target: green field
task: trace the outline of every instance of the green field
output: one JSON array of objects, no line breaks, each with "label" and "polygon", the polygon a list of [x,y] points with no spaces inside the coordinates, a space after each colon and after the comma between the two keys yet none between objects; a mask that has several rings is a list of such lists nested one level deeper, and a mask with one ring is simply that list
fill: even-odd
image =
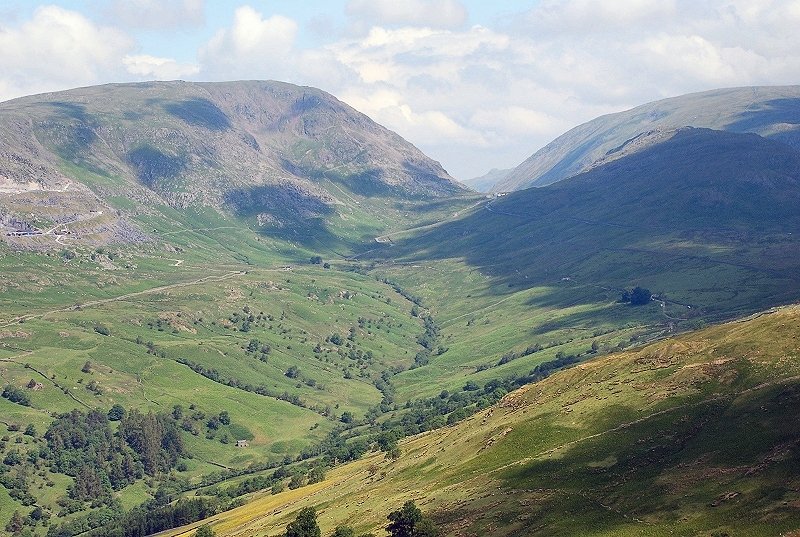
[{"label": "green field", "polygon": [[[331,471],[323,483],[275,495],[257,495],[246,505],[210,520],[219,535],[265,536],[278,534],[302,506],[316,505],[324,534],[345,521],[359,531],[376,531],[385,526],[387,514],[412,498],[434,517],[445,535],[778,535],[800,527],[800,503],[796,471],[800,431],[793,417],[800,397],[797,332],[800,310],[793,306],[744,322],[730,323],[582,364],[509,394],[499,404],[453,426],[403,441],[401,458],[392,462],[379,453]],[[163,535],[192,535],[189,527]]]},{"label": "green field", "polygon": [[[645,139],[578,175],[542,188],[489,197],[465,191],[420,151],[319,91],[275,83],[248,82],[214,85],[166,83],[90,88],[79,106],[25,98],[3,110],[32,128],[13,132],[16,150],[28,156],[27,135],[36,138],[49,159],[28,155],[49,173],[38,189],[2,194],[0,215],[23,219],[42,233],[5,233],[0,248],[0,475],[0,529],[18,510],[34,534],[102,531],[124,510],[176,508],[179,500],[209,501],[208,514],[253,501],[213,519],[223,535],[273,535],[304,502],[319,505],[324,529],[350,519],[359,531],[374,531],[404,499],[415,498],[453,535],[575,534],[664,535],[774,534],[797,528],[796,334],[798,313],[791,308],[739,324],[719,324],[800,300],[800,185],[795,178],[800,159],[788,146],[756,136],[686,128]],[[244,107],[233,107],[227,93],[275,113],[256,125]],[[98,426],[85,431],[62,415],[75,409]],[[147,120],[125,108],[133,103],[149,110]],[[88,436],[97,441],[78,455],[73,452]],[[151,107],[153,94],[173,98]],[[272,496],[279,482],[293,489]],[[630,300],[635,287],[646,299]]]}]

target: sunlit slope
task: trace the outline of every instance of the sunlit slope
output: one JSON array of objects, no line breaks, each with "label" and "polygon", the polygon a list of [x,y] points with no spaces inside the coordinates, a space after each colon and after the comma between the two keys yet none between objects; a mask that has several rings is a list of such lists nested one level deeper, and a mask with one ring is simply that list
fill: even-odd
[{"label": "sunlit slope", "polygon": [[[401,444],[403,454],[397,462],[388,462],[379,454],[332,471],[323,483],[273,496],[259,496],[249,504],[211,519],[215,531],[224,536],[277,535],[300,507],[316,505],[324,534],[345,521],[361,531],[381,531],[387,513],[412,498],[436,518],[445,535],[775,535],[800,528],[800,426],[795,418],[800,399],[800,308],[791,306],[743,321],[725,324],[576,366],[512,393],[499,404],[455,426],[416,437]],[[192,535],[191,530],[180,530],[168,535]]]},{"label": "sunlit slope", "polygon": [[[11,436],[0,448],[2,458],[14,450],[35,451],[45,444],[42,436],[55,416],[73,409],[107,411],[114,405],[154,412],[170,412],[179,404],[187,415],[206,416],[181,435],[189,453],[179,477],[196,486],[208,474],[295,459],[303,450],[319,442],[347,411],[359,419],[382,398],[374,383],[386,369],[411,365],[423,328],[420,320],[409,313],[413,305],[389,286],[359,274],[314,267],[213,271],[205,277],[190,268],[184,276],[197,279],[134,290],[114,296],[64,303],[56,292],[48,300],[28,300],[26,293],[8,293],[15,304],[0,320],[0,373],[3,388],[8,384],[23,390],[30,397],[30,407],[0,399],[0,436]],[[62,474],[29,475],[28,485],[39,506],[58,512],[57,502],[74,480]],[[124,506],[133,506],[149,498],[156,490],[140,482],[118,493]],[[212,430],[204,427],[209,418],[224,411],[230,415],[231,425]],[[0,502],[0,519],[6,520],[23,505],[10,499]],[[35,438],[21,433],[31,423],[40,434]],[[248,440],[247,449],[236,448],[236,440]],[[42,385],[36,390],[25,388],[31,380]]]}]

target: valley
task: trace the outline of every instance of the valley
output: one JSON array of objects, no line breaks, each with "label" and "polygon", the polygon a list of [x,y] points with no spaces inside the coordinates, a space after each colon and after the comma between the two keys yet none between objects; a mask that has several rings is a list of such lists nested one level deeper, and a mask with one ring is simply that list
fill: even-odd
[{"label": "valley", "polygon": [[[435,514],[444,533],[458,535],[643,535],[702,534],[771,535],[797,526],[797,441],[799,432],[790,417],[797,405],[797,307],[789,307],[745,321],[726,324],[579,365],[505,396],[497,406],[483,411],[454,426],[420,435],[401,443],[403,454],[396,462],[377,454],[331,471],[324,483],[275,495],[256,495],[251,503],[211,519],[220,535],[273,535],[281,531],[298,508],[316,504],[323,532],[345,522],[362,532],[375,531],[384,524],[387,509],[413,498],[427,511]],[[192,535],[189,527],[165,535]]]},{"label": "valley", "polygon": [[[0,460],[0,522],[26,521],[13,535],[189,535],[206,522],[220,535],[276,536],[304,506],[316,506],[325,533],[346,522],[360,532],[381,532],[389,512],[414,499],[445,535],[725,535],[774,535],[798,528],[796,453],[800,438],[792,422],[798,373],[796,336],[800,295],[800,160],[785,128],[781,137],[664,123],[629,136],[629,116],[603,118],[604,126],[627,139],[548,186],[490,195],[468,191],[412,145],[320,90],[275,82],[207,83],[164,82],[93,87],[0,103],[0,173],[5,179],[0,208],[6,230],[0,247]],[[559,165],[569,170],[571,138]],[[768,115],[762,130],[783,119]]]}]

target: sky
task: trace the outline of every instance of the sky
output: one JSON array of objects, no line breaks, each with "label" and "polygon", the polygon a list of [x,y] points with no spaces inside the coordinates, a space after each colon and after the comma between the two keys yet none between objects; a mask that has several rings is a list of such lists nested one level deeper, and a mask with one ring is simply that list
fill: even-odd
[{"label": "sky", "polygon": [[800,84],[800,0],[251,0],[52,0],[0,0],[0,101],[31,94],[111,82],[177,79],[199,81],[272,79],[321,88],[408,139],[461,180],[481,175],[493,168],[512,168],[566,130],[603,114],[619,111],[662,98],[719,87]]}]

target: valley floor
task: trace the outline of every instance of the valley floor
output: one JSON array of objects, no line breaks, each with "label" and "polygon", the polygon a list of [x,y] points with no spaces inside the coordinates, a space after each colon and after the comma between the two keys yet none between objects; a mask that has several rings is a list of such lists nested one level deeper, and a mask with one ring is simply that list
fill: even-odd
[{"label": "valley floor", "polygon": [[[641,348],[592,360],[510,393],[499,404],[451,427],[419,435],[401,443],[402,455],[396,462],[377,454],[332,470],[324,482],[275,495],[257,494],[248,504],[210,519],[219,536],[277,536],[301,507],[316,506],[324,535],[346,522],[360,531],[379,531],[386,523],[385,516],[411,498],[435,518],[446,536],[497,535],[780,535],[800,529],[800,429],[795,418],[800,402],[800,307],[790,306],[738,322],[732,322]],[[162,534],[189,537],[191,527]]]}]

